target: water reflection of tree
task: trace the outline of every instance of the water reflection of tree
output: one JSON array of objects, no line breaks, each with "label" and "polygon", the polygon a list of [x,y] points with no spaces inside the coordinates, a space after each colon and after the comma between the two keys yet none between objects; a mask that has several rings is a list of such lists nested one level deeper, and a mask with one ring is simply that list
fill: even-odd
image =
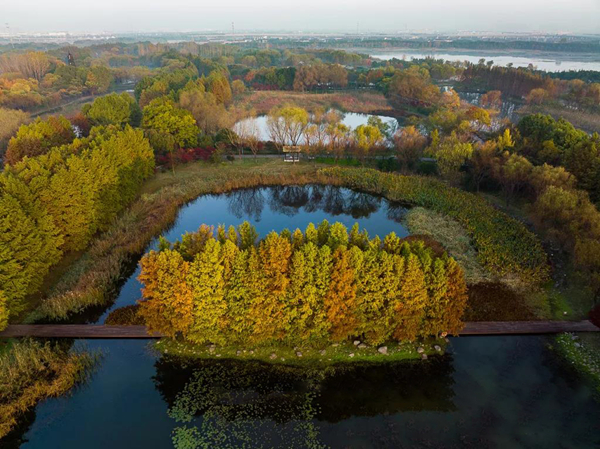
[{"label": "water reflection of tree", "polygon": [[[373,213],[378,211],[383,200],[372,195],[334,186],[310,185],[312,186],[278,186],[268,188],[268,205],[273,211],[290,217],[296,215],[301,208],[310,213],[321,210],[333,216],[343,215],[349,215],[356,219],[368,217]],[[264,188],[238,190],[227,194],[228,210],[239,219],[246,217],[259,221],[265,204]]]},{"label": "water reflection of tree", "polygon": [[404,220],[407,210],[407,208],[397,203],[389,203],[388,201],[387,206],[386,215],[388,219],[396,222],[400,223]]},{"label": "water reflection of tree", "polygon": [[227,194],[228,210],[231,214],[240,219],[245,216],[259,222],[264,208],[265,200],[262,189],[244,189],[233,191]]},{"label": "water reflection of tree", "polygon": [[310,196],[309,200],[305,206],[305,210],[308,212],[314,212],[322,209],[322,202],[325,195],[326,190],[332,186],[314,185],[310,187],[309,197]]},{"label": "water reflection of tree", "polygon": [[274,211],[289,216],[293,216],[297,214],[300,208],[304,207],[310,200],[309,194],[310,188],[305,186],[279,186],[269,188],[269,206]]},{"label": "water reflection of tree", "polygon": [[190,423],[200,426],[194,430],[184,426],[178,429],[182,439],[196,438],[204,444],[210,445],[214,438],[226,436],[232,447],[245,441],[248,447],[277,445],[276,441],[290,441],[289,447],[306,447],[314,443],[318,448],[318,430],[313,424],[315,420],[334,423],[352,417],[370,417],[408,411],[433,411],[442,412],[456,410],[453,401],[453,369],[451,356],[431,358],[427,361],[374,364],[351,365],[320,370],[286,366],[277,366],[254,362],[242,362],[229,360],[181,361],[163,356],[156,364],[155,385],[169,406],[169,415],[180,424]]},{"label": "water reflection of tree", "polygon": [[[169,406],[169,416],[182,425],[173,431],[175,447],[279,447],[284,441],[286,447],[313,447],[317,448],[324,447],[318,440],[318,432],[313,423],[315,412],[312,406],[317,389],[311,385],[315,374],[305,375],[290,367],[275,367],[253,362],[243,363],[232,361],[202,361],[189,365],[163,357],[156,363],[157,374],[154,379],[157,387]],[[190,427],[189,423],[198,424],[198,427]],[[201,415],[201,420],[195,419]]]},{"label": "water reflection of tree", "polygon": [[345,368],[338,368],[334,375],[326,377],[320,386],[320,393],[317,399],[319,412],[318,418],[323,421],[336,422],[355,416],[373,416],[412,411],[429,411],[446,412],[456,410],[453,402],[454,390],[452,355],[431,358],[426,361],[420,361],[370,365],[350,365]]},{"label": "water reflection of tree", "polygon": [[370,216],[373,213],[378,211],[382,200],[379,198],[372,195],[359,192],[351,191],[347,201],[347,209],[345,213],[350,215],[356,219]]}]

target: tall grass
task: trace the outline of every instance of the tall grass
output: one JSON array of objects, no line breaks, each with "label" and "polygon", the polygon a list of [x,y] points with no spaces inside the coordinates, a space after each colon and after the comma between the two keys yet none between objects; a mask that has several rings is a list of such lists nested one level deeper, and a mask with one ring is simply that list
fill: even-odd
[{"label": "tall grass", "polygon": [[546,254],[538,237],[531,232],[521,223],[496,209],[480,197],[449,186],[440,181],[430,178],[415,176],[401,176],[383,173],[372,169],[357,169],[336,167],[319,170],[320,177],[324,181],[383,196],[390,200],[403,202],[433,210],[455,220],[465,228],[477,251],[478,262],[491,273],[497,276],[515,276],[525,283],[531,285],[542,283],[548,279],[549,271]]},{"label": "tall grass", "polygon": [[95,356],[85,353],[69,351],[69,345],[54,345],[48,342],[44,344],[34,340],[29,339],[15,343],[5,352],[0,355],[0,438],[5,437],[17,423],[18,418],[42,399],[62,395],[84,379],[96,360]]}]

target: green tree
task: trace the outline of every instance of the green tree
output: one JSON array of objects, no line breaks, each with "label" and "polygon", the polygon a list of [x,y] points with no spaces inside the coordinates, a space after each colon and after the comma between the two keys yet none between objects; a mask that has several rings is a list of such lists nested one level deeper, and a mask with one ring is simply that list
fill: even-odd
[{"label": "green tree", "polygon": [[29,114],[20,110],[9,109],[0,107],[0,157],[6,149],[10,138],[14,135],[21,126],[29,121]]},{"label": "green tree", "polygon": [[173,337],[180,333],[186,336],[192,325],[194,318],[193,312],[194,308],[193,294],[187,283],[187,278],[190,267],[188,262],[184,260],[178,252],[170,250],[165,250],[157,253],[153,251],[144,256],[141,261],[141,272],[138,278],[144,285],[142,293],[145,300],[140,302],[140,312],[150,332],[158,332]]},{"label": "green tree", "polygon": [[125,93],[119,94],[114,93],[98,98],[90,105],[85,105],[82,110],[83,112],[93,125],[115,125],[122,126],[129,124],[134,127],[140,125],[141,117],[141,111],[137,103],[129,94]]},{"label": "green tree", "polygon": [[172,136],[179,147],[186,148],[193,147],[197,142],[198,129],[196,125],[196,121],[190,112],[176,107],[172,101],[161,98],[152,101],[149,105],[144,108],[143,112],[142,127],[146,129],[152,129]]},{"label": "green tree", "polygon": [[71,124],[67,119],[62,116],[58,117],[52,116],[45,120],[38,118],[32,123],[27,125],[22,125],[15,136],[10,139],[6,155],[6,162],[12,165],[26,157],[34,157],[48,152],[51,148],[71,143],[75,137]]},{"label": "green tree", "polygon": [[110,86],[113,81],[113,76],[111,71],[109,68],[102,66],[97,66],[90,68],[87,74],[85,85],[90,91],[93,94],[97,94],[107,92]]},{"label": "green tree", "polygon": [[359,152],[359,157],[364,161],[365,157],[370,153],[377,150],[383,143],[383,136],[377,127],[369,125],[360,125],[354,129],[354,138],[356,147]]},{"label": "green tree", "polygon": [[1,289],[0,291],[0,331],[4,330],[8,324],[9,314],[9,312],[7,304],[7,299],[3,291]]},{"label": "green tree", "polygon": [[221,244],[212,237],[206,243],[203,251],[197,254],[190,266],[189,275],[187,282],[191,289],[193,297],[193,322],[188,338],[195,343],[201,343],[210,342],[216,344],[227,344],[227,337],[223,331],[226,326],[227,303],[225,301],[224,278],[224,268],[221,262],[222,258]]}]

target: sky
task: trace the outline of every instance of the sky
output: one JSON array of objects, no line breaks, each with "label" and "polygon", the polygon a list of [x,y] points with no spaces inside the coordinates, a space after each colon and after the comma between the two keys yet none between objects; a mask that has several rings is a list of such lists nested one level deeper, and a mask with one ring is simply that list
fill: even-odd
[{"label": "sky", "polygon": [[221,0],[209,2],[200,0],[100,0],[91,2],[84,0],[0,0],[0,30],[15,32],[75,32],[108,33],[167,31],[229,31],[234,21],[236,31],[261,30],[265,31],[346,32],[358,32],[434,31],[451,32],[471,30],[475,31],[600,33],[600,0],[501,0],[491,2],[487,0],[370,0],[286,0]]}]

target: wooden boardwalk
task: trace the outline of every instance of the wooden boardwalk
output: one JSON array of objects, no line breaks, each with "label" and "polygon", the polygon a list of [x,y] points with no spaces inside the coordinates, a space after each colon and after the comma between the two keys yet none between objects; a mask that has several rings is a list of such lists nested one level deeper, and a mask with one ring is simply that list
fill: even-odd
[{"label": "wooden boardwalk", "polygon": [[[0,334],[0,338],[25,337],[68,338],[95,339],[137,339],[160,338],[160,334],[149,334],[144,326],[120,326],[73,324],[62,324],[45,325],[10,325]],[[565,332],[600,332],[600,328],[587,321],[516,321],[494,322],[467,322],[464,330],[459,334],[465,336],[482,335],[516,335],[539,334],[553,334]]]}]

